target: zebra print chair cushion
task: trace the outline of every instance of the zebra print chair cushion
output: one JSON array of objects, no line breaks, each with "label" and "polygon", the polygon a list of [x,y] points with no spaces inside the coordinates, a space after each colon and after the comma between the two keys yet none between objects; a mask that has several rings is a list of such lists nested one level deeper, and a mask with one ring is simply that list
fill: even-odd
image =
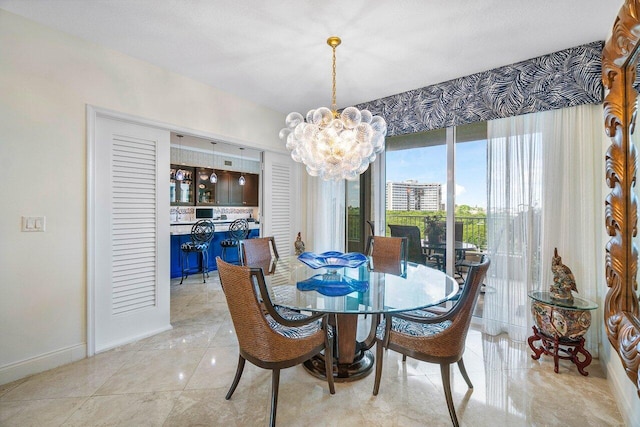
[{"label": "zebra print chair cushion", "polygon": [[181,245],[181,250],[186,251],[203,251],[207,249],[208,247],[208,243],[202,243],[186,242]]},{"label": "zebra print chair cushion", "polygon": [[[393,317],[391,329],[395,332],[416,337],[422,337],[434,335],[440,333],[446,329],[451,325],[451,321],[447,321],[433,324],[425,324],[414,322],[399,318]],[[378,326],[376,332],[376,336],[379,340],[383,340],[386,322],[386,319],[383,319]],[[406,313],[414,316],[427,317],[435,317],[434,314],[421,310],[414,310]]]},{"label": "zebra print chair cushion", "polygon": [[[272,330],[281,335],[290,338],[303,338],[314,334],[321,329],[322,323],[320,320],[311,323],[300,327],[291,327],[280,324],[275,319],[266,313],[265,317]],[[276,307],[276,309],[281,316],[289,320],[300,320],[308,317],[307,315],[281,307]],[[333,336],[333,328],[328,328],[329,337]]]},{"label": "zebra print chair cushion", "polygon": [[301,313],[298,311],[293,310],[280,306],[275,305],[274,308],[278,313],[279,314],[286,319],[291,320],[298,320],[303,319],[307,317],[306,315]]}]

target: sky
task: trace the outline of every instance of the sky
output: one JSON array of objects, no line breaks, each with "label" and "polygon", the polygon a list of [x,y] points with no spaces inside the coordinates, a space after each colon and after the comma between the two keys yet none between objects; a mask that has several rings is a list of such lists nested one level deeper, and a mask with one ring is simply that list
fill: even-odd
[{"label": "sky", "polygon": [[[386,181],[397,182],[408,180],[416,180],[421,183],[443,183],[443,195],[446,199],[446,182],[447,178],[446,151],[446,145],[436,146],[386,152]],[[475,206],[486,208],[487,203],[486,168],[486,140],[456,143],[456,204]]]}]

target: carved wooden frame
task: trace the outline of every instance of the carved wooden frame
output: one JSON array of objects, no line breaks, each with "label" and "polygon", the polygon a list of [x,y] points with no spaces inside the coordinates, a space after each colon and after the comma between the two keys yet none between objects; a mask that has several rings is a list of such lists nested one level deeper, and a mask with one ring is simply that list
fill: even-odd
[{"label": "carved wooden frame", "polygon": [[634,382],[640,397],[640,384],[638,376],[640,361],[640,320],[636,280],[638,264],[638,251],[633,241],[637,231],[637,199],[635,194],[637,150],[631,139],[636,119],[636,103],[638,95],[634,87],[639,54],[640,22],[640,0],[625,0],[614,24],[611,36],[604,46],[602,64],[602,80],[607,91],[604,101],[604,116],[606,133],[612,140],[606,154],[606,181],[611,191],[605,199],[605,213],[606,229],[611,238],[606,246],[606,282],[608,287],[604,307],[604,320],[608,339],[619,355],[627,375]]}]

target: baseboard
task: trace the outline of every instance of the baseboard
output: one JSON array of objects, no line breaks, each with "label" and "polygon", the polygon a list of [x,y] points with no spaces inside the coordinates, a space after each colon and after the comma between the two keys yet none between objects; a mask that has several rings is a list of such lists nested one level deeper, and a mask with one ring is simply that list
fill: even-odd
[{"label": "baseboard", "polygon": [[101,348],[96,350],[96,354],[105,352],[131,343],[157,334],[163,332],[173,329],[172,324],[168,324],[161,327],[151,331],[148,331],[142,334],[134,336],[126,337],[125,339],[109,342],[111,343],[106,344]]},{"label": "baseboard", "polygon": [[[611,353],[605,350],[601,344],[600,349],[600,361],[619,409],[624,420],[627,426],[640,426],[640,404],[638,401],[638,396],[635,391],[635,387],[626,375],[617,355],[613,349],[607,348]],[[611,365],[617,363],[621,366],[615,366]]]},{"label": "baseboard", "polygon": [[25,377],[34,374],[85,358],[87,354],[86,344],[83,343],[47,353],[15,363],[0,367],[0,385],[8,383]]}]

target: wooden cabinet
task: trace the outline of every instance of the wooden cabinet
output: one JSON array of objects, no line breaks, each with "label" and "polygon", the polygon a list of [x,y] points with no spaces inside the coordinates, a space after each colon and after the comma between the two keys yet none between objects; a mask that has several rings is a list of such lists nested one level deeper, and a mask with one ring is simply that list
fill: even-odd
[{"label": "wooden cabinet", "polygon": [[229,193],[231,185],[232,177],[233,172],[229,171],[221,171],[217,171],[218,179],[217,187],[216,192],[215,204],[219,206],[229,206]]},{"label": "wooden cabinet", "polygon": [[259,175],[255,174],[243,174],[245,178],[245,186],[239,184],[240,173],[231,171],[218,171],[218,186],[216,189],[216,204],[220,206],[258,206]]},{"label": "wooden cabinet", "polygon": [[242,206],[259,206],[259,175],[255,174],[244,174],[246,182],[243,189],[243,197]]},{"label": "wooden cabinet", "polygon": [[[177,165],[171,165],[170,176],[170,204],[173,206],[194,206],[194,168]],[[176,180],[176,174],[179,169],[185,170],[183,180],[181,181]]]},{"label": "wooden cabinet", "polygon": [[216,204],[216,200],[215,200],[218,183],[210,183],[210,177],[214,169],[206,168],[196,168],[196,182],[198,183],[196,191],[197,196],[196,205],[203,206],[211,206]]},{"label": "wooden cabinet", "polygon": [[[218,179],[216,184],[210,182],[210,177],[213,169],[200,167],[196,168],[175,165],[171,165],[170,194],[170,201],[172,206],[241,206],[258,206],[259,198],[259,175],[247,173],[243,174],[245,178],[245,186],[239,185],[240,172],[221,170],[215,170]],[[181,182],[175,180],[175,175],[178,168],[185,170],[185,179]]]},{"label": "wooden cabinet", "polygon": [[228,206],[242,206],[243,196],[243,187],[239,183],[239,179],[241,175],[239,172],[229,172],[229,183]]}]

